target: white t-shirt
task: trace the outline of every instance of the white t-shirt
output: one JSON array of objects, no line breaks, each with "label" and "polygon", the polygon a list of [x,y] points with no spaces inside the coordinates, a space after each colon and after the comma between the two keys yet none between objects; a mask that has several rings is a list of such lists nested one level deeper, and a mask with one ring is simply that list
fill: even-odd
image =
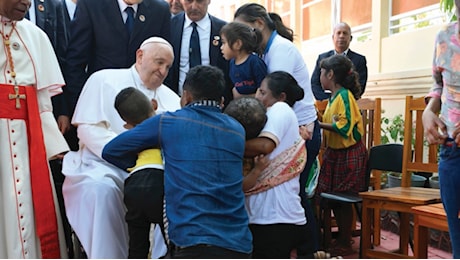
[{"label": "white t-shirt", "polygon": [[[314,105],[315,101],[312,91],[309,72],[305,62],[301,54],[293,43],[280,35],[276,35],[273,40],[272,44],[269,46],[269,50],[264,56],[264,60],[267,66],[268,72],[269,73],[276,71],[284,71],[290,73],[304,90],[304,98],[301,100],[296,102],[293,107],[298,120],[298,125],[303,125],[308,124],[316,120],[317,118],[316,110]],[[286,57],[290,57],[287,60]]]},{"label": "white t-shirt", "polygon": [[[290,180],[268,190],[252,195],[246,197],[245,202],[250,224],[269,224],[284,223],[302,225],[306,223],[305,213],[300,201],[299,190],[300,186],[299,181],[299,176]],[[292,146],[299,137],[299,133],[296,116],[293,110],[284,102],[278,102],[267,109],[267,115],[268,119],[260,135],[274,140],[277,145],[275,149],[267,156],[271,160],[284,151]]]}]

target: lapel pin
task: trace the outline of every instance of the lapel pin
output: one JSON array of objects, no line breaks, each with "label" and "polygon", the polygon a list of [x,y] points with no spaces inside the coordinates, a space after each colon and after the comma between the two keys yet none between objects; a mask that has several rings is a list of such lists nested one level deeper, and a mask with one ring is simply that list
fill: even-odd
[{"label": "lapel pin", "polygon": [[45,7],[41,4],[38,5],[38,10],[42,12],[43,12],[45,8],[43,8]]},{"label": "lapel pin", "polygon": [[139,20],[142,22],[146,21],[145,20],[145,16],[143,15],[139,15]]}]

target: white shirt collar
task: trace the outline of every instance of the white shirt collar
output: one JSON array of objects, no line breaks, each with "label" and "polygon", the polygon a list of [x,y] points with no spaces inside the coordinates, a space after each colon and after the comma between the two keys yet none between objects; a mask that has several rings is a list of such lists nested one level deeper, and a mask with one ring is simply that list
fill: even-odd
[{"label": "white shirt collar", "polygon": [[76,7],[76,3],[75,3],[71,0],[65,0],[69,16],[72,21],[75,11]]},{"label": "white shirt collar", "polygon": [[[210,25],[210,19],[208,14],[206,14],[202,19],[196,22],[197,26],[204,29],[205,28]],[[185,28],[189,27],[193,21],[185,14],[185,18],[184,27]]]},{"label": "white shirt collar", "polygon": [[129,5],[127,4],[122,0],[118,0],[118,4],[120,9],[120,12],[123,13],[126,8],[126,7],[130,6],[134,9],[134,13],[137,13],[138,5],[138,4]]},{"label": "white shirt collar", "polygon": [[[349,48],[342,53],[340,54],[347,56],[349,49]],[[339,52],[338,54],[336,50],[334,50],[334,54],[336,55],[339,54]]]}]

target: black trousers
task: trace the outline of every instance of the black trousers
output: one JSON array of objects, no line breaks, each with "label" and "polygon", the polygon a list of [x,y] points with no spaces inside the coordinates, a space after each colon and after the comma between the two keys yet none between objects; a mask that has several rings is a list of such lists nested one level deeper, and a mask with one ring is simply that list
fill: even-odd
[{"label": "black trousers", "polygon": [[250,224],[249,227],[253,236],[253,249],[252,258],[261,259],[289,259],[291,251],[296,248],[300,244],[305,243],[307,231],[307,225],[283,224],[272,224],[266,225]]},{"label": "black trousers", "polygon": [[149,235],[151,223],[159,224],[163,228],[163,210],[164,188],[164,171],[159,169],[147,168],[138,171],[134,173],[125,180],[124,189],[124,202],[127,208],[127,212],[125,218],[128,226],[129,240],[129,253],[128,258],[147,259],[150,246]]}]

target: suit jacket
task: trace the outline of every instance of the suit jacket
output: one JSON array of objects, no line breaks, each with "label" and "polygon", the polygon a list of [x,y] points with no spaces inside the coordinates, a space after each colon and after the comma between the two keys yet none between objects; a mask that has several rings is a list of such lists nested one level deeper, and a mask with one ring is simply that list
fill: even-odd
[{"label": "suit jacket", "polygon": [[35,0],[33,8],[35,8],[36,21],[32,21],[46,33],[52,44],[58,59],[58,61],[62,69],[65,59],[66,49],[68,41],[67,32],[67,28],[65,27],[64,12],[63,6],[61,0],[45,0],[43,1]]},{"label": "suit jacket", "polygon": [[[322,100],[326,99],[330,97],[330,93],[325,93],[321,85],[320,80],[320,61],[325,58],[329,57],[335,54],[334,50],[333,50],[320,54],[316,62],[316,66],[311,78],[311,82],[312,90],[316,100]],[[368,76],[367,63],[365,56],[359,54],[348,49],[347,56],[354,64],[355,68],[359,75],[359,81],[361,85],[361,95],[364,93],[367,81]]]},{"label": "suit jacket", "polygon": [[[33,4],[35,5],[29,8],[35,8],[35,19],[34,23],[46,33],[52,45],[62,71],[65,62],[66,49],[68,42],[68,33],[67,28],[65,25],[65,15],[62,3],[60,0],[43,0],[45,1],[35,0]],[[67,110],[64,105],[63,95],[52,96],[53,113],[56,118]]]},{"label": "suit jacket", "polygon": [[154,36],[158,36],[170,40],[170,16],[169,5],[163,0],[143,0],[138,6],[131,36],[127,33],[117,0],[78,0],[73,20],[70,23],[70,39],[66,55],[66,65],[64,71],[64,75],[67,85],[64,91],[69,107],[69,115],[72,114],[83,86],[89,76],[96,71],[109,68],[128,68],[135,63],[137,50],[145,39]]},{"label": "suit jacket", "polygon": [[67,33],[67,36],[69,39],[70,35],[70,23],[73,17],[71,17],[69,16],[68,7],[66,3],[66,0],[61,0],[62,6],[63,6],[64,16],[64,25],[66,29]]},{"label": "suit jacket", "polygon": [[[229,67],[229,63],[223,56],[220,49],[221,45],[221,41],[219,40],[217,46],[213,43],[215,35],[220,37],[220,30],[226,23],[226,22],[216,17],[209,15],[211,22],[211,32],[209,46],[210,46],[209,51],[210,65],[218,67],[224,72],[227,87],[224,94],[225,104],[228,104],[233,97],[231,90],[232,88],[232,84],[228,74]],[[168,86],[179,95],[179,75],[180,57],[182,38],[184,22],[185,22],[185,13],[183,12],[176,15],[171,18],[171,43],[174,49],[174,61],[164,84]]]}]

